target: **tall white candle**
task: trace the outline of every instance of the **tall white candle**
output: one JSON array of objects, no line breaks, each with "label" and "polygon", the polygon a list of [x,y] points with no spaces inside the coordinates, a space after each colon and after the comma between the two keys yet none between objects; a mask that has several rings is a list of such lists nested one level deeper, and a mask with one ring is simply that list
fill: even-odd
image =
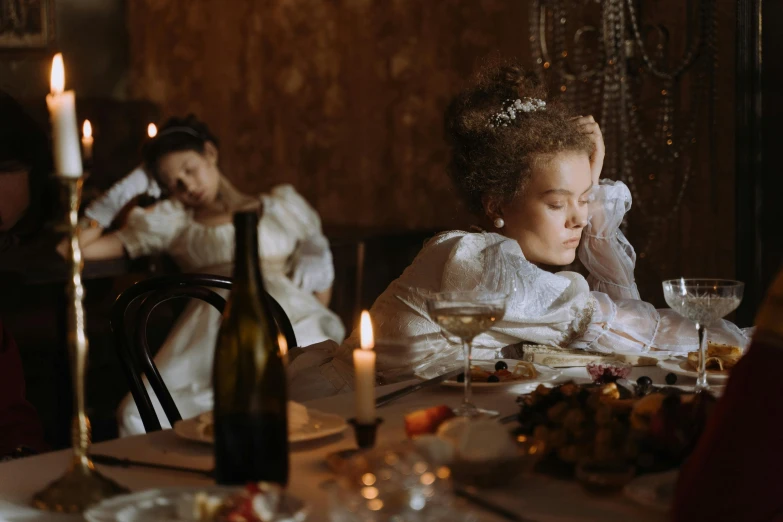
[{"label": "tall white candle", "polygon": [[361,347],[353,352],[355,384],[356,419],[359,424],[374,424],[376,419],[375,408],[375,374],[376,354],[374,350],[374,340],[372,326],[369,312],[363,311],[361,315],[360,331]]},{"label": "tall white candle", "polygon": [[51,92],[46,98],[52,129],[55,171],[59,176],[79,178],[82,174],[82,158],[80,153],[78,129],[76,116],[74,91],[64,91],[65,75],[62,54],[58,53],[53,59],[51,75]]},{"label": "tall white candle", "polygon": [[92,135],[92,128],[91,124],[89,120],[85,120],[83,126],[81,142],[82,144],[82,151],[85,161],[88,161],[92,159],[92,155],[93,149],[94,139]]}]

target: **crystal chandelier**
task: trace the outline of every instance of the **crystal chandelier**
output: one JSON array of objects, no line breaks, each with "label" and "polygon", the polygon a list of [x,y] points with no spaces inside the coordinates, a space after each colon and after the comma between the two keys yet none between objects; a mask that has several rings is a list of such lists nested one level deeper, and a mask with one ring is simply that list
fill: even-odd
[{"label": "crystal chandelier", "polygon": [[[642,259],[650,252],[661,230],[671,218],[677,215],[690,181],[699,124],[707,113],[710,124],[710,132],[714,132],[715,73],[717,65],[717,19],[714,0],[689,0],[677,6],[685,16],[685,32],[680,28],[670,32],[666,25],[646,21],[640,10],[641,0],[532,0],[530,10],[530,41],[538,77],[559,94],[561,100],[580,115],[594,114],[601,125],[608,151],[604,168],[604,177],[625,181],[635,200],[630,220],[643,231],[635,231]],[[672,61],[672,34],[684,40],[682,54]]]}]

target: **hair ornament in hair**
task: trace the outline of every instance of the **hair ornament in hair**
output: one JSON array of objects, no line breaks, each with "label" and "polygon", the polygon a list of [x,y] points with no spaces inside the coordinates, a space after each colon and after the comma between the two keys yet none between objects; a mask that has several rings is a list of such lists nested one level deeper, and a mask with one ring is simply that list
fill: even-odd
[{"label": "hair ornament in hair", "polygon": [[184,133],[203,140],[204,136],[196,130],[190,127],[186,126],[174,126],[162,129],[156,136],[157,139],[163,136],[180,133]]},{"label": "hair ornament in hair", "polygon": [[500,127],[507,127],[510,122],[516,119],[517,113],[523,112],[526,113],[545,110],[546,106],[546,102],[537,98],[527,98],[513,100],[508,99],[504,102],[501,110],[490,117],[489,128]]}]

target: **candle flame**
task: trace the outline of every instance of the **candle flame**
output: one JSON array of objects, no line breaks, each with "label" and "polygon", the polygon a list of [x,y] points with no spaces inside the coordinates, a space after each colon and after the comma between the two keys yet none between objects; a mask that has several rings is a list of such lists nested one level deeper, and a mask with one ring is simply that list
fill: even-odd
[{"label": "candle flame", "polygon": [[58,53],[53,57],[50,81],[51,94],[59,94],[64,91],[65,79],[65,74],[62,53]]},{"label": "candle flame", "polygon": [[91,124],[89,120],[85,120],[83,124],[83,137],[87,138],[91,138],[92,136],[92,128]]},{"label": "candle flame", "polygon": [[287,342],[285,338],[282,334],[278,334],[278,338],[277,339],[280,353],[282,356],[286,356],[288,351],[288,347]]},{"label": "candle flame", "polygon": [[149,123],[148,127],[147,128],[147,133],[149,138],[153,138],[157,135],[158,131],[157,126],[153,123]]},{"label": "candle flame", "polygon": [[360,330],[360,345],[362,349],[372,349],[374,346],[374,339],[372,323],[369,312],[365,310],[361,313]]}]

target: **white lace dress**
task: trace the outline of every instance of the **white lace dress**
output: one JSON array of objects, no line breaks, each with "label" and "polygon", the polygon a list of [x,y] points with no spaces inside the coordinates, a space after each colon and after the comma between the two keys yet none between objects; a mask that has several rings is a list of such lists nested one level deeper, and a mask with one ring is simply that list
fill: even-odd
[{"label": "white lace dress", "polygon": [[[290,185],[281,185],[261,197],[264,211],[259,227],[260,254],[265,288],[280,304],[291,320],[300,347],[328,340],[340,343],[346,334],[339,318],[316,299],[311,291],[324,289],[301,284],[303,280],[327,281],[327,288],[333,279],[333,265],[326,238],[322,234],[319,216]],[[162,252],[168,253],[183,271],[231,276],[233,267],[234,229],[231,223],[208,227],[193,220],[192,212],[175,200],[163,200],[150,209],[136,209],[129,215],[126,227],[117,233],[131,258]],[[220,315],[210,304],[194,300],[187,306],[155,358],[156,364],[184,419],[212,409],[211,375],[214,348]],[[119,409],[120,434],[124,436],[145,432],[133,398],[128,394]],[[148,387],[162,424],[168,426],[161,407]]]},{"label": "white lace dress", "polygon": [[[489,262],[500,257],[517,290],[509,300],[504,318],[474,340],[474,357],[482,359],[495,358],[503,347],[522,342],[569,347],[602,352],[694,351],[697,347],[697,337],[694,326],[669,309],[659,310],[640,299],[634,280],[635,252],[618,227],[631,204],[631,193],[622,182],[603,181],[596,189],[590,205],[590,221],[584,231],[579,256],[591,275],[587,280],[581,274],[565,271],[554,274],[543,270],[526,260],[517,242],[495,233],[445,232],[430,240],[409,267],[377,299],[371,310],[375,329],[378,374],[385,383],[409,378],[414,371],[434,375],[462,358],[460,346],[446,338],[427,314],[425,298],[426,292],[473,290],[484,274],[494,269]],[[334,360],[322,359],[318,373],[328,377],[323,389],[347,389],[351,387],[351,351],[359,344],[357,331],[344,344],[334,350]],[[715,341],[744,345],[746,338],[734,324],[723,321],[720,327],[709,331]]]}]

